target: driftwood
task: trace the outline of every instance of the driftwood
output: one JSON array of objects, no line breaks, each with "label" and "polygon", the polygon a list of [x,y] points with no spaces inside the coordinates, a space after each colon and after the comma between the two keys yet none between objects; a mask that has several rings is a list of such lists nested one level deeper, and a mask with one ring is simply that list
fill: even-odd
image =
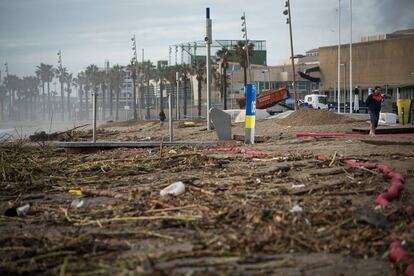
[{"label": "driftwood", "polygon": [[84,125],[78,126],[68,130],[59,132],[56,132],[48,134],[44,131],[39,132],[35,132],[34,134],[29,136],[30,141],[33,142],[40,142],[56,140],[62,141],[60,140],[66,140],[72,137],[71,132],[77,129],[82,128],[89,125],[90,124],[86,124]]}]

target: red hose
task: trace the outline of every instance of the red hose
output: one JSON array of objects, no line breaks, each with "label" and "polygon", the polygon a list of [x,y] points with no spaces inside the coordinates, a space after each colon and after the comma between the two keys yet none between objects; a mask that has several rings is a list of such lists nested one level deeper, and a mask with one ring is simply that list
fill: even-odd
[{"label": "red hose", "polygon": [[[354,133],[314,133],[298,132],[297,134],[296,132],[296,137],[365,137],[369,136],[368,134]],[[378,134],[375,136],[386,137],[409,137],[414,136],[414,133],[402,133],[400,134]]]},{"label": "red hose", "polygon": [[[382,193],[376,198],[375,203],[384,207],[392,207],[390,201],[399,197],[404,188],[403,186],[404,182],[403,176],[399,173],[392,170],[392,169],[385,165],[368,162],[359,162],[355,160],[344,160],[345,164],[352,167],[358,167],[377,168],[390,178],[392,179],[392,183],[388,190]],[[397,263],[401,262],[407,265],[407,267],[405,271],[405,275],[414,276],[414,257],[410,256],[403,247],[399,241],[395,241],[390,244],[390,254],[389,256],[391,261]],[[409,214],[414,214],[414,205],[409,206],[405,206],[404,210]],[[408,225],[409,228],[414,230],[414,221]],[[318,160],[324,161],[327,159],[325,157],[317,156]]]}]

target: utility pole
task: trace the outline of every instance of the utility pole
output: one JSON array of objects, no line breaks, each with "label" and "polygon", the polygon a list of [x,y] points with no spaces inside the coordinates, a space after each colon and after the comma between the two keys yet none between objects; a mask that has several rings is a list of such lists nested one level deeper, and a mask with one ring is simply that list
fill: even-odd
[{"label": "utility pole", "polygon": [[180,118],[180,113],[179,98],[180,82],[180,75],[178,71],[176,73],[176,119],[179,120]]},{"label": "utility pole", "polygon": [[242,23],[242,28],[241,30],[243,34],[243,38],[245,39],[245,46],[244,46],[246,57],[246,65],[248,69],[249,73],[249,82],[252,82],[251,67],[250,68],[249,51],[248,41],[247,28],[247,24],[246,19],[245,12],[243,12],[243,16],[241,17]]},{"label": "utility pole", "polygon": [[349,64],[350,70],[349,75],[350,87],[349,85],[350,93],[350,112],[352,115],[353,111],[353,100],[352,77],[352,37],[352,31],[353,33],[352,26],[352,0],[350,0],[350,41]]},{"label": "utility pole", "polygon": [[137,83],[136,83],[138,76],[138,66],[137,57],[136,42],[136,38],[135,33],[134,35],[131,39],[133,43],[132,45],[133,55],[132,61],[132,65],[135,65],[135,73],[131,72],[133,73],[133,79],[132,77],[133,85],[133,116],[134,120],[137,120],[138,119],[137,108],[137,96],[136,98],[137,92],[136,94]]},{"label": "utility pole", "polygon": [[341,67],[341,10],[340,12],[341,4],[341,0],[338,0],[338,113],[340,113],[340,103],[341,77],[341,70],[340,65]]},{"label": "utility pole", "polygon": [[288,9],[283,12],[284,15],[288,15],[287,21],[286,24],[289,24],[290,39],[291,53],[292,73],[293,80],[292,85],[293,92],[294,96],[294,106],[295,110],[298,110],[297,96],[296,87],[296,77],[295,70],[293,44],[292,25],[291,15],[290,0],[287,0],[285,3],[285,7]]},{"label": "utility pole", "polygon": [[211,54],[212,32],[212,21],[210,18],[210,8],[206,8],[206,30],[205,37],[204,39],[206,44],[207,50],[206,63],[207,85],[207,130],[211,131],[210,113],[209,115],[211,103]]}]

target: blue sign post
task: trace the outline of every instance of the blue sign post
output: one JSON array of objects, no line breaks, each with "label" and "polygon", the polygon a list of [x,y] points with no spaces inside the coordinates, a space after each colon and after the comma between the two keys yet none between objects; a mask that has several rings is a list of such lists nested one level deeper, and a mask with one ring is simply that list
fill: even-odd
[{"label": "blue sign post", "polygon": [[245,86],[246,104],[245,126],[245,143],[248,144],[254,144],[255,130],[255,125],[256,103],[256,85],[252,83],[250,83]]}]

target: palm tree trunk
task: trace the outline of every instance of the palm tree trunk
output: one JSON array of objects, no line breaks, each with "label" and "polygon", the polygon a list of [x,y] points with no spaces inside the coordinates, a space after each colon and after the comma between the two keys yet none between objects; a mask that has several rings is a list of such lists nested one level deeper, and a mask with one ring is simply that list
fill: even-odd
[{"label": "palm tree trunk", "polygon": [[105,120],[105,103],[106,91],[106,87],[105,85],[101,85],[102,95],[102,108],[101,119],[104,120]]},{"label": "palm tree trunk", "polygon": [[47,82],[48,99],[47,101],[48,103],[47,102],[48,108],[48,116],[50,119],[51,115],[51,101],[50,86],[50,82]]},{"label": "palm tree trunk", "polygon": [[61,91],[61,118],[63,122],[64,120],[64,85],[63,81],[60,81]]},{"label": "palm tree trunk", "polygon": [[45,84],[42,80],[42,118],[45,119],[46,113],[46,99],[45,88]]},{"label": "palm tree trunk", "polygon": [[116,89],[116,105],[115,116],[115,120],[118,121],[119,119],[119,103],[120,89],[118,86]]},{"label": "palm tree trunk", "polygon": [[2,98],[0,101],[0,119],[1,121],[5,121],[4,114],[4,101]]},{"label": "palm tree trunk", "polygon": [[138,119],[137,112],[136,99],[137,101],[136,93],[137,95],[136,90],[136,78],[133,78],[133,86],[132,84],[133,90],[133,107],[132,105],[133,111],[133,116],[134,120],[137,120]]},{"label": "palm tree trunk", "polygon": [[160,112],[163,111],[164,111],[163,90],[163,81],[164,80],[160,79]]},{"label": "palm tree trunk", "polygon": [[10,88],[9,93],[9,110],[8,108],[9,115],[8,113],[9,117],[9,120],[12,120],[12,98],[13,92]]},{"label": "palm tree trunk", "polygon": [[146,96],[147,100],[146,102],[147,120],[151,119],[150,118],[150,87],[149,78],[148,76],[147,83],[147,88],[146,90],[147,94]]},{"label": "palm tree trunk", "polygon": [[80,120],[83,120],[83,113],[84,115],[83,110],[84,110],[83,101],[83,89],[81,85],[80,84],[79,95],[79,102],[80,100],[79,107],[79,116]]},{"label": "palm tree trunk", "polygon": [[71,90],[70,83],[67,83],[67,105],[68,119],[70,122],[71,118],[71,105],[70,100]]},{"label": "palm tree trunk", "polygon": [[145,106],[144,107],[145,98],[144,85],[142,81],[141,82],[139,91],[140,93],[140,105],[139,103],[140,109],[140,118],[143,119],[144,119],[143,110]]},{"label": "palm tree trunk", "polygon": [[89,92],[88,90],[85,90],[85,112],[84,116],[85,114],[84,118],[85,120],[89,120],[89,94],[88,96]]},{"label": "palm tree trunk", "polygon": [[201,100],[202,92],[201,94],[202,87],[201,78],[198,78],[198,117],[201,118]]},{"label": "palm tree trunk", "polygon": [[110,84],[109,89],[109,96],[110,112],[110,118],[113,119],[113,94],[112,87]]},{"label": "palm tree trunk", "polygon": [[187,78],[185,77],[183,81],[183,93],[184,101],[183,106],[184,104],[183,108],[183,112],[184,120],[187,115]]}]

